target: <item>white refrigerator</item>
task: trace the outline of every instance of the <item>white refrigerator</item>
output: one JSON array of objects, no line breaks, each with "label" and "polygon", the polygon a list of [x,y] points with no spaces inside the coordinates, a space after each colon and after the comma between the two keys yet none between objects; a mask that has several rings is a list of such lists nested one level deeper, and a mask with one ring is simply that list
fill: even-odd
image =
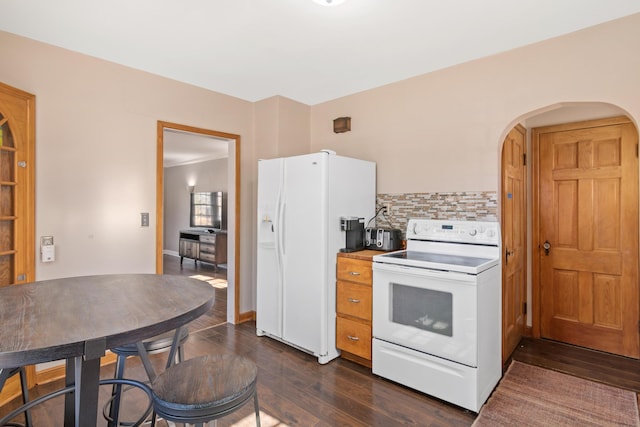
[{"label": "white refrigerator", "polygon": [[339,156],[327,149],[319,153],[258,161],[257,283],[256,324],[258,336],[266,335],[316,356],[321,364],[331,361],[340,354],[336,347],[336,255],[345,245],[345,232],[340,229],[340,217],[362,217],[367,221],[374,215],[376,192],[376,165],[372,162]]}]

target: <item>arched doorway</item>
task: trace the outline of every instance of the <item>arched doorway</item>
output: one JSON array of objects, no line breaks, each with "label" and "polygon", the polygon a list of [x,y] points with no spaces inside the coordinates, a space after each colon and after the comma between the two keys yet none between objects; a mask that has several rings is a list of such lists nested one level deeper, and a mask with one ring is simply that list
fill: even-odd
[{"label": "arched doorway", "polygon": [[[511,310],[521,310],[520,314],[527,320],[523,328],[523,333],[537,338],[546,338],[557,339],[556,335],[545,333],[541,327],[541,307],[543,303],[540,296],[541,280],[546,280],[541,277],[539,258],[540,250],[538,246],[544,245],[545,239],[539,240],[538,228],[540,213],[540,207],[534,203],[537,188],[530,185],[526,192],[526,207],[522,214],[522,219],[526,225],[525,231],[528,238],[526,245],[527,250],[526,261],[526,303],[519,307],[512,304]],[[625,111],[613,105],[601,103],[573,103],[551,106],[543,110],[529,113],[519,118],[518,122],[522,124],[527,136],[527,153],[529,154],[526,169],[527,182],[533,183],[532,172],[538,169],[537,159],[532,157],[531,136],[533,129],[565,123],[583,121],[625,115]],[[501,198],[502,214],[501,222],[503,226],[513,220],[506,217],[505,207],[508,203],[508,189],[502,184]],[[606,282],[606,276],[600,275],[601,284],[600,291],[606,293],[601,295],[600,300],[611,295],[613,287],[603,287]],[[503,326],[513,319],[513,313],[503,307]],[[503,270],[509,267],[504,258],[509,258],[503,252]],[[503,357],[508,357],[510,349],[503,347]],[[573,343],[585,346],[590,346],[579,340]],[[504,175],[505,167],[504,161],[501,168]],[[508,332],[508,328],[503,328],[503,333]],[[637,297],[634,303],[637,311]],[[583,307],[581,316],[585,316]],[[565,311],[562,315],[567,315],[566,306]],[[636,318],[633,325],[638,324]],[[637,172],[634,180],[637,182]],[[617,353],[623,353],[619,351],[611,351]],[[606,307],[601,305],[600,310]],[[613,318],[610,312],[609,319]],[[506,299],[502,304],[507,304]],[[508,338],[504,335],[503,340]],[[635,133],[637,139],[637,129]],[[506,251],[510,250],[507,246]],[[563,286],[567,287],[566,282]]]}]

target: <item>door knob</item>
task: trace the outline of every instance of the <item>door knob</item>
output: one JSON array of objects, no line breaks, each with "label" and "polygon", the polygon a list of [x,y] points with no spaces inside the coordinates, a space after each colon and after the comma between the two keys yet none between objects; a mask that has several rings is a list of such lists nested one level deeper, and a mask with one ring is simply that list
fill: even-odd
[{"label": "door knob", "polygon": [[507,248],[506,247],[505,254],[505,263],[508,263],[508,260],[509,256],[513,256],[514,255],[514,251],[513,250],[511,251]]},{"label": "door knob", "polygon": [[551,245],[548,240],[544,242],[543,246],[545,253],[546,257],[547,256],[549,255],[549,251],[551,247]]}]

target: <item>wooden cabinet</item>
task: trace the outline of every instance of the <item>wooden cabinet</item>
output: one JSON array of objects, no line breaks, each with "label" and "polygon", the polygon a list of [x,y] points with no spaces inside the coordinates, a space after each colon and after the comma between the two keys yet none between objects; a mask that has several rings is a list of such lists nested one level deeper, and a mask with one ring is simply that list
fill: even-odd
[{"label": "wooden cabinet", "polygon": [[372,313],[372,257],[381,252],[369,250],[338,254],[336,270],[337,284],[336,307],[337,316],[336,333],[336,347],[341,350],[341,356],[371,368]]},{"label": "wooden cabinet", "polygon": [[199,254],[199,241],[195,239],[181,237],[179,243],[179,252],[181,259],[180,261],[182,265],[183,257],[191,258],[197,261]]},{"label": "wooden cabinet", "polygon": [[182,264],[184,257],[194,259],[195,262],[200,261],[214,264],[217,269],[217,264],[223,264],[227,262],[227,232],[221,232],[209,233],[208,231],[190,230],[180,231],[179,247],[180,263]]}]

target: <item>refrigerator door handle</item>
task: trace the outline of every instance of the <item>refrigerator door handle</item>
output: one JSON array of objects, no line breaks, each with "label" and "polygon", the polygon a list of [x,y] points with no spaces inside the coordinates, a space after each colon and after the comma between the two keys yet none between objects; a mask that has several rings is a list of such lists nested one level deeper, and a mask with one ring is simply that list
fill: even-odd
[{"label": "refrigerator door handle", "polygon": [[286,204],[282,204],[282,210],[280,219],[281,223],[280,231],[281,249],[281,255],[286,255],[285,239],[285,235],[286,231],[284,226],[285,222],[286,212]]},{"label": "refrigerator door handle", "polygon": [[283,215],[282,192],[282,187],[280,187],[277,197],[276,202],[275,236],[275,254],[276,258],[278,279],[279,283],[282,284],[284,277],[283,253],[282,249],[283,243],[282,235],[283,225]]}]

